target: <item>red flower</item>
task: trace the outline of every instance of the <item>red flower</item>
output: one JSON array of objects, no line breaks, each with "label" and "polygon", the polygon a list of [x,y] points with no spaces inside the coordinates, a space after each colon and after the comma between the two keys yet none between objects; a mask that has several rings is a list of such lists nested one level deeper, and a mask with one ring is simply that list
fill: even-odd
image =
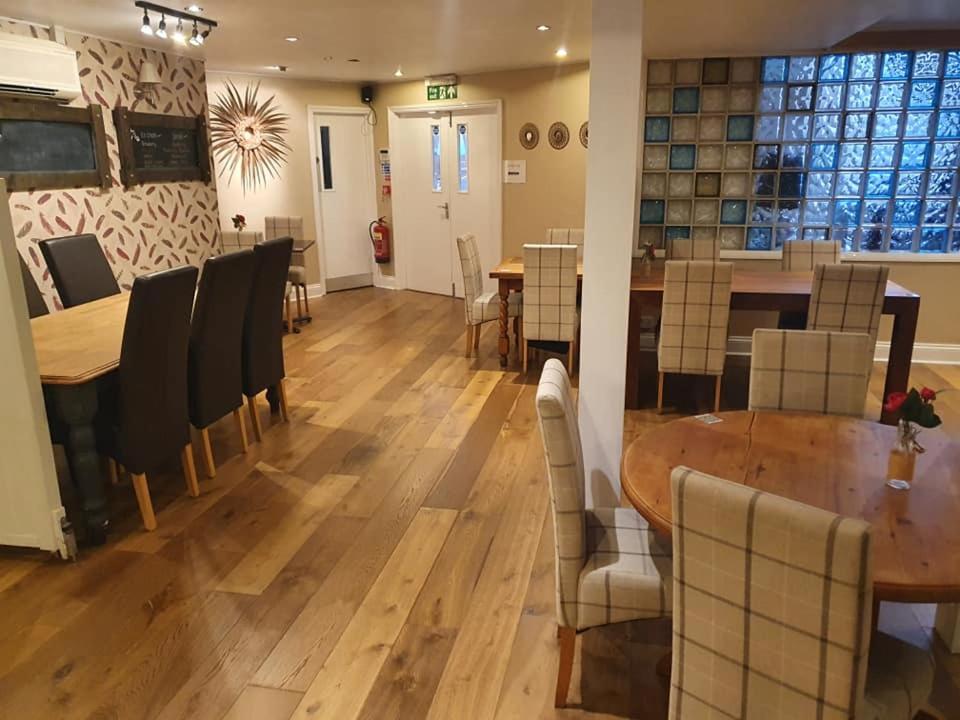
[{"label": "red flower", "polygon": [[924,402],[931,402],[936,400],[937,395],[935,391],[927,387],[923,387],[920,391],[920,396]]},{"label": "red flower", "polygon": [[908,397],[907,393],[899,392],[893,392],[888,396],[887,401],[884,405],[883,408],[885,412],[892,413],[898,412]]}]

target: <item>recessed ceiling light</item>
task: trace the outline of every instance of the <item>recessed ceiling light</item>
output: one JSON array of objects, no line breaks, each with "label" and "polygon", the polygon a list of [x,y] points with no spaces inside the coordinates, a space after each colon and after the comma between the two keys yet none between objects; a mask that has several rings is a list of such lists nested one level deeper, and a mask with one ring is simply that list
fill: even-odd
[{"label": "recessed ceiling light", "polygon": [[288,71],[288,66],[282,65],[269,65],[266,69],[284,72]]},{"label": "recessed ceiling light", "polygon": [[295,36],[288,36],[284,39],[288,42],[293,43],[298,42],[299,38]]},{"label": "recessed ceiling light", "polygon": [[548,25],[544,24],[539,24],[536,29],[541,32],[545,32],[550,30],[552,28]]},{"label": "recessed ceiling light", "polygon": [[567,57],[568,53],[567,49],[564,47],[559,47],[555,52],[555,56],[559,58],[563,58]]},{"label": "recessed ceiling light", "polygon": [[191,4],[186,7],[186,11],[193,13],[199,13],[203,12],[203,7],[196,4]]},{"label": "recessed ceiling light", "polygon": [[393,74],[394,76],[399,78],[404,76],[404,74],[401,67],[399,65]]}]

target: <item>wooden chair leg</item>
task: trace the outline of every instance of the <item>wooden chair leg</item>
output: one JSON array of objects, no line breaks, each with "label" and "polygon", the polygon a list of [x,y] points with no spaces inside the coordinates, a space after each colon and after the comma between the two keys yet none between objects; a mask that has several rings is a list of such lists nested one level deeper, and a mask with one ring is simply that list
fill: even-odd
[{"label": "wooden chair leg", "polygon": [[249,396],[247,399],[248,410],[251,417],[251,423],[253,428],[254,436],[257,441],[262,441],[262,428],[256,405],[256,396]]},{"label": "wooden chair leg", "polygon": [[560,627],[558,633],[560,649],[559,663],[555,699],[555,708],[565,707],[572,673],[576,641],[576,629],[569,627]]},{"label": "wooden chair leg", "polygon": [[145,474],[133,474],[132,481],[144,526],[147,531],[152,531],[156,529],[157,523],[150,496],[147,482],[147,478]]},{"label": "wooden chair leg", "polygon": [[294,286],[296,294],[297,314],[298,319],[303,318],[303,313],[301,297],[301,287],[298,283]]},{"label": "wooden chair leg", "polygon": [[527,374],[528,368],[529,346],[528,342],[524,341],[523,346],[523,372],[525,376]]},{"label": "wooden chair leg", "polygon": [[241,443],[241,448],[243,453],[247,453],[249,448],[249,442],[241,408],[235,408],[233,413]]},{"label": "wooden chair leg", "polygon": [[665,377],[665,373],[661,372],[660,371],[658,379],[657,406],[657,412],[662,414],[663,408],[663,394]]},{"label": "wooden chair leg", "polygon": [[278,392],[279,396],[281,417],[285,422],[289,422],[290,419],[285,386],[285,378],[281,378],[278,384]]},{"label": "wooden chair leg", "polygon": [[216,468],[210,440],[208,428],[201,428],[200,432],[202,448],[202,454],[207,477],[212,478],[216,477]]},{"label": "wooden chair leg", "polygon": [[479,343],[482,325],[477,325],[474,330],[473,337],[473,349],[479,356]]},{"label": "wooden chair leg", "polygon": [[288,293],[285,298],[285,310],[287,329],[288,333],[292,333],[293,331],[292,306],[290,294]]},{"label": "wooden chair leg", "polygon": [[305,313],[308,318],[310,314],[308,296],[308,289],[306,285],[303,285],[303,293]]},{"label": "wooden chair leg", "polygon": [[192,497],[198,497],[200,493],[194,461],[192,443],[188,443],[184,446],[181,455],[182,464],[188,490],[188,494]]},{"label": "wooden chair leg", "polygon": [[474,326],[471,324],[467,324],[465,331],[465,357],[471,357],[473,344],[473,340]]},{"label": "wooden chair leg", "polygon": [[722,381],[722,376],[718,375],[715,380],[715,393],[714,412],[719,414],[720,410],[721,393]]},{"label": "wooden chair leg", "polygon": [[112,485],[117,485],[119,482],[118,466],[114,458],[107,458],[107,465],[109,480]]}]

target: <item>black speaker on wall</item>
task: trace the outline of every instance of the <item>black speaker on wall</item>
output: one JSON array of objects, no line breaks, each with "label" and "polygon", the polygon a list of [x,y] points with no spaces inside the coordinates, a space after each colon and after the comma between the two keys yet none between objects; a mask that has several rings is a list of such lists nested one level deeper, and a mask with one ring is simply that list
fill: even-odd
[{"label": "black speaker on wall", "polygon": [[366,85],[361,87],[360,91],[361,93],[361,101],[365,104],[369,104],[373,102],[374,98],[374,87],[371,85]]}]

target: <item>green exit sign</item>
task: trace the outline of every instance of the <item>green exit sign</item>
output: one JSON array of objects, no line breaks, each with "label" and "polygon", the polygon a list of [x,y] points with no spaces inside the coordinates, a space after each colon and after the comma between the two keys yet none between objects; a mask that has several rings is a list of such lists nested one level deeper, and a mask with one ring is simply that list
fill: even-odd
[{"label": "green exit sign", "polygon": [[447,100],[458,99],[458,87],[455,83],[448,85],[433,85],[427,86],[427,101]]}]

